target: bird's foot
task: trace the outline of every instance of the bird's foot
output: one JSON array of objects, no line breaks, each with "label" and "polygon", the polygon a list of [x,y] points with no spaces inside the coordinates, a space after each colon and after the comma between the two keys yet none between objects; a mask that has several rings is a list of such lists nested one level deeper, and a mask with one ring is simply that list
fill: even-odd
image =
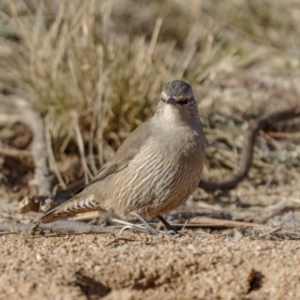
[{"label": "bird's foot", "polygon": [[120,234],[126,230],[128,230],[134,233],[145,233],[155,235],[159,234],[159,231],[158,231],[150,225],[152,227],[143,228],[132,225],[127,225],[122,228],[119,233]]},{"label": "bird's foot", "polygon": [[151,234],[156,235],[160,233],[158,230],[157,230],[150,224],[139,214],[135,212],[133,214],[137,219],[141,221],[145,227],[149,234]]}]

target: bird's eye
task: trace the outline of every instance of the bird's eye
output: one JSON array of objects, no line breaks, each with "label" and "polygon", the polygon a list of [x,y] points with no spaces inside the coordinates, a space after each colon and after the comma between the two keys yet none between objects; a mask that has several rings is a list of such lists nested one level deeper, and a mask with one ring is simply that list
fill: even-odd
[{"label": "bird's eye", "polygon": [[188,99],[184,99],[177,102],[181,105],[185,105],[188,104]]}]

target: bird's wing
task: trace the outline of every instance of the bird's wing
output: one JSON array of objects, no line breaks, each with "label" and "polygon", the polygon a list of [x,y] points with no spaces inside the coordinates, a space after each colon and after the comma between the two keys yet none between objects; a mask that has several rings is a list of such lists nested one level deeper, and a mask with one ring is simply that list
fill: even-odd
[{"label": "bird's wing", "polygon": [[142,146],[150,136],[151,132],[151,128],[150,121],[144,123],[135,129],[127,138],[118,150],[114,155],[112,159],[107,162],[99,171],[95,177],[86,185],[79,189],[75,194],[83,190],[85,187],[105,178],[108,176],[119,172],[128,166],[129,162],[134,158]]}]

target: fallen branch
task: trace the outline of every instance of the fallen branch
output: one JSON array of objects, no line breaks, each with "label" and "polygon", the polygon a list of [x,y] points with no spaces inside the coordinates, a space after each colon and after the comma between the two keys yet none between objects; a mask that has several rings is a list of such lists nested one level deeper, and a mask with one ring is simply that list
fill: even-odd
[{"label": "fallen branch", "polygon": [[294,108],[270,114],[265,115],[257,119],[251,120],[249,121],[247,130],[245,133],[241,157],[238,168],[234,174],[229,178],[222,182],[210,182],[203,180],[200,181],[198,187],[202,188],[206,191],[227,190],[235,188],[239,182],[241,182],[247,175],[251,165],[253,157],[253,151],[254,147],[255,139],[259,130],[263,130],[269,125],[273,124],[277,122],[284,121],[295,118],[300,116],[300,106],[293,107]]},{"label": "fallen branch", "polygon": [[32,149],[32,155],[35,167],[34,172],[34,177],[31,183],[36,186],[38,191],[38,195],[51,195],[51,183],[49,177],[51,173],[48,166],[48,155],[45,136],[45,126],[44,121],[38,112],[28,107],[23,110],[24,121],[31,129],[33,134]]},{"label": "fallen branch", "polygon": [[[51,173],[48,166],[48,153],[46,144],[45,133],[45,127],[44,120],[41,116],[39,112],[33,109],[30,105],[29,101],[16,96],[12,96],[6,97],[2,96],[0,99],[2,108],[4,108],[11,114],[16,118],[13,120],[21,122],[25,124],[31,129],[33,138],[31,148],[32,156],[34,163],[34,177],[31,183],[32,185],[36,186],[38,195],[51,195],[51,183],[49,179]],[[2,120],[3,118],[2,114],[1,116]]]},{"label": "fallen branch", "polygon": [[[57,233],[71,234],[94,233],[100,234],[107,233],[116,233],[120,231],[113,228],[89,224],[83,222],[66,220],[59,220],[53,223],[43,224],[39,224],[39,229],[46,230]],[[25,224],[13,222],[7,222],[9,221],[0,223],[0,230],[9,233],[18,233],[22,232],[26,233],[26,229],[28,228],[28,224]]]}]

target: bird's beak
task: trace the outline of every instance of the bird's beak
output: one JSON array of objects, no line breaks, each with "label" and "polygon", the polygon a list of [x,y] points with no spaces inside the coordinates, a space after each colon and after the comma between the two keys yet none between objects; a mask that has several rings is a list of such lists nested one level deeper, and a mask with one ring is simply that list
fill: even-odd
[{"label": "bird's beak", "polygon": [[173,98],[171,97],[167,99],[166,103],[169,104],[176,104],[176,100]]}]

